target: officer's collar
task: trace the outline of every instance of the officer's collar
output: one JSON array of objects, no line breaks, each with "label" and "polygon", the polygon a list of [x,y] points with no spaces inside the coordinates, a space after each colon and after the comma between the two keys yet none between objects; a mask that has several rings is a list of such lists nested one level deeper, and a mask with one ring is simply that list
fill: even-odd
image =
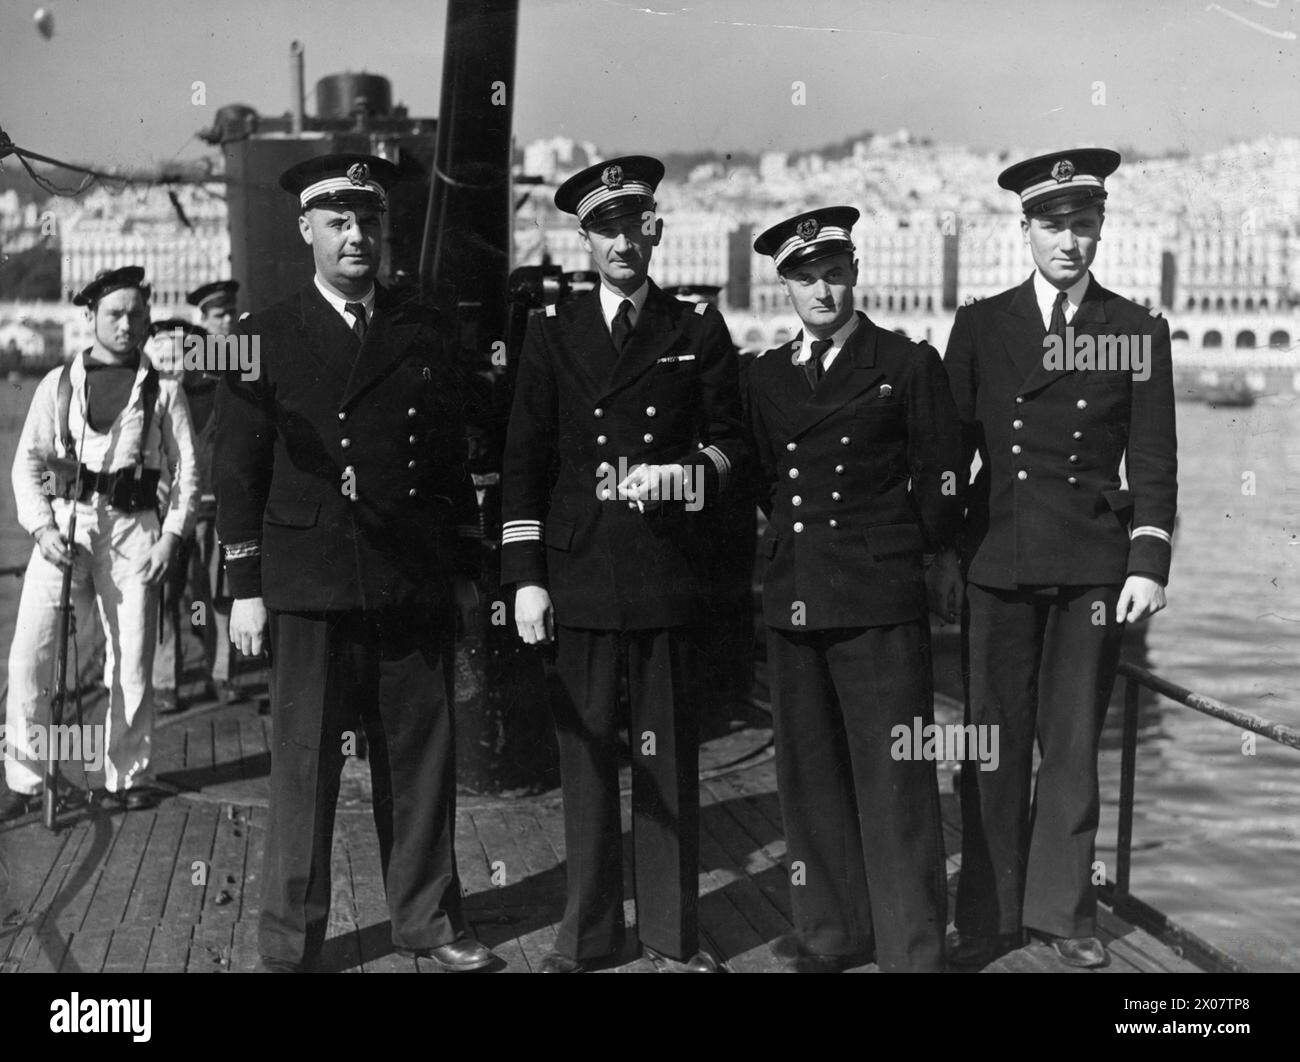
[{"label": "officer's collar", "polygon": [[[1036,268],[1033,277],[1034,294],[1040,313],[1049,322],[1054,303],[1060,290],[1043,276]],[[1067,297],[1067,302],[1075,314],[1081,306],[1092,278],[1091,272],[1087,270],[1081,278],[1065,290]]]},{"label": "officer's collar", "polygon": [[648,277],[637,290],[629,295],[624,295],[606,286],[602,278],[599,288],[599,296],[602,312],[607,325],[611,325],[614,317],[624,299],[630,299],[633,305],[631,316],[634,325],[637,321],[645,305],[649,292],[649,282]]},{"label": "officer's collar", "polygon": [[[864,317],[856,310],[843,325],[830,337],[832,345],[822,354],[823,360],[829,352],[841,350],[858,327]],[[805,364],[811,356],[811,345],[815,340],[811,333],[806,330],[802,333],[802,345],[795,359],[795,364]]]},{"label": "officer's collar", "polygon": [[334,291],[325,284],[319,274],[315,274],[313,279],[318,291],[336,312],[343,316],[346,304],[354,302],[361,302],[365,310],[368,322],[373,318],[377,290],[377,286],[373,284],[367,294],[359,299],[350,299],[343,296]]}]

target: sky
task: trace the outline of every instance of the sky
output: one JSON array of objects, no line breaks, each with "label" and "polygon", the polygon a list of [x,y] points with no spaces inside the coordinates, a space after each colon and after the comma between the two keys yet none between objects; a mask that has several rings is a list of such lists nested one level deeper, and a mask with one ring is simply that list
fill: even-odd
[{"label": "sky", "polygon": [[[863,133],[908,129],[912,135],[982,149],[1035,150],[1100,143],[1155,154],[1182,149],[1197,153],[1269,135],[1300,136],[1300,0],[889,0],[692,0],[521,0],[513,128],[519,142],[559,135],[592,141],[604,152],[697,150],[802,150]],[[44,6],[55,19],[52,39],[42,39],[32,19],[39,4],[0,0],[0,124],[18,145],[44,154],[106,166],[141,168],[209,153],[194,135],[222,104],[238,102],[278,115],[290,106],[289,42],[304,42],[310,114],[316,78],[349,69],[383,73],[413,115],[437,115],[446,0],[84,0],[57,0]],[[194,82],[202,82],[207,101],[196,104]]]}]

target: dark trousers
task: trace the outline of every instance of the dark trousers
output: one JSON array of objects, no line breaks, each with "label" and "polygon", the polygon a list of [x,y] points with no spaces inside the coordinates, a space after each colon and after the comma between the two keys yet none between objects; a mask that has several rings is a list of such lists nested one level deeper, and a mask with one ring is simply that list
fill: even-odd
[{"label": "dark trousers", "polygon": [[[163,586],[161,618],[153,668],[153,682],[156,689],[176,691],[182,685],[184,669],[184,632],[194,632],[202,637],[208,675],[215,683],[230,679],[233,650],[228,634],[230,605],[228,600],[219,600],[215,594],[219,576],[220,552],[213,521],[200,518],[193,535],[181,541]],[[202,604],[202,618],[193,614],[194,603]]]},{"label": "dark trousers", "polygon": [[[1097,760],[1100,737],[1116,671],[1123,629],[1114,619],[1119,586],[1062,587],[1051,592],[991,589],[970,583],[967,594],[969,683],[966,722],[998,728],[1000,757],[997,770],[985,772],[968,763],[960,775],[963,828],[962,866],[957,897],[957,926],[965,935],[1008,934],[1027,927],[1060,937],[1094,936],[1096,899],[1091,879],[1099,812]],[[1035,736],[1040,746],[1041,760],[1032,803],[1030,793]]]},{"label": "dark trousers", "polygon": [[928,625],[917,621],[896,626],[795,632],[768,628],[768,658],[772,668],[778,785],[791,875],[791,896],[795,928],[810,951],[831,955],[850,955],[874,948],[883,970],[930,971],[942,969],[947,896],[936,767],[934,761],[894,759],[892,728],[933,723],[932,684]]},{"label": "dark trousers", "polygon": [[270,614],[273,741],[270,810],[264,867],[264,892],[259,944],[263,956],[313,965],[325,937],[331,895],[330,874],[333,826],[348,733],[363,725],[368,742],[374,812],[394,946],[425,949],[453,941],[464,929],[454,852],[455,778],[449,626],[432,624],[427,615],[393,610]]},{"label": "dark trousers", "polygon": [[638,937],[643,944],[679,960],[697,952],[698,858],[698,748],[693,639],[686,627],[622,632],[561,627],[557,633],[556,670],[560,691],[552,706],[557,733],[564,804],[568,898],[555,950],[571,958],[595,958],[619,949],[623,935],[623,885],[619,782],[619,680],[625,675],[630,699],[629,735],[632,751],[632,836]]}]

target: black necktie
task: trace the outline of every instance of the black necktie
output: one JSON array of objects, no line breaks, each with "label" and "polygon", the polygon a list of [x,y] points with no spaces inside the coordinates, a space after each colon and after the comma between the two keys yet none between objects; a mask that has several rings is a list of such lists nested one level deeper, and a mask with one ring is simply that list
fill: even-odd
[{"label": "black necktie", "polygon": [[352,315],[354,322],[352,330],[360,342],[364,343],[367,331],[367,322],[364,304],[359,302],[347,302],[344,309]]},{"label": "black necktie", "polygon": [[631,313],[634,305],[630,299],[623,299],[611,325],[611,335],[615,348],[621,353],[632,330]]},{"label": "black necktie", "polygon": [[809,362],[812,374],[812,383],[814,387],[821,381],[825,373],[822,358],[834,343],[832,339],[813,340],[810,347],[811,352]]},{"label": "black necktie", "polygon": [[1065,306],[1067,299],[1066,291],[1059,291],[1054,302],[1047,334],[1055,335],[1064,339],[1066,326],[1065,313]]}]

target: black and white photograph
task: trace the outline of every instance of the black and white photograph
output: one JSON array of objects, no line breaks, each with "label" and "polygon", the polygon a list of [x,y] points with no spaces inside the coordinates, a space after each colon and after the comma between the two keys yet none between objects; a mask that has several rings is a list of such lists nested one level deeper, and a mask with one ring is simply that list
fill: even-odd
[{"label": "black and white photograph", "polygon": [[[0,491],[0,973],[61,975],[20,981],[24,1029],[163,1044],[202,1017],[181,973],[1011,973],[1030,1028],[1079,1043],[1245,1039],[1285,1022],[1279,983],[1225,975],[1300,972],[1300,30],[1298,0],[690,0],[57,0],[0,5],[0,460],[12,488]],[[999,1005],[999,981],[946,981],[918,995],[894,980],[869,997],[923,1033]],[[410,982],[259,993],[235,980],[220,1005],[417,999]],[[513,995],[461,980],[476,1026]],[[1048,982],[1049,974],[1173,974],[1161,980]],[[245,1038],[235,1017],[214,1022],[213,1046]]]}]

